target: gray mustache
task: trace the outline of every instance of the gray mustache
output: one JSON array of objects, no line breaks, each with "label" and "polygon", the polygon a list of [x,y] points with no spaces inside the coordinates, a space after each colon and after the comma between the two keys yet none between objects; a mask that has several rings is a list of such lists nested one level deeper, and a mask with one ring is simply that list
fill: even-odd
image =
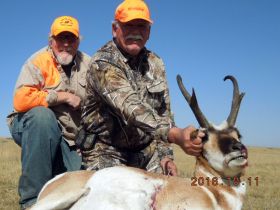
[{"label": "gray mustache", "polygon": [[140,35],[130,35],[126,36],[125,40],[126,38],[126,40],[130,39],[137,40],[143,40],[143,37]]},{"label": "gray mustache", "polygon": [[71,52],[72,50],[72,48],[64,48],[60,50],[62,50],[62,52]]}]

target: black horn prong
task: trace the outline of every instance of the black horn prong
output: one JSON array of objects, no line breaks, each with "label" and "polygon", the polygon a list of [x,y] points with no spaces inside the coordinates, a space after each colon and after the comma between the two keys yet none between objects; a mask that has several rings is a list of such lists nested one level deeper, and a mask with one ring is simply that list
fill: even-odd
[{"label": "black horn prong", "polygon": [[228,79],[232,81],[233,85],[233,96],[231,108],[230,113],[227,119],[228,125],[230,126],[234,126],[236,121],[240,106],[242,99],[245,94],[243,91],[240,95],[239,90],[239,88],[238,83],[235,77],[231,76],[232,75],[227,75],[224,79],[224,81]]},{"label": "black horn prong", "polygon": [[186,89],[183,84],[181,76],[178,74],[176,78],[177,78],[177,83],[183,95],[188,103],[190,104],[189,102],[191,98],[191,96]]},{"label": "black horn prong", "polygon": [[207,120],[201,111],[198,104],[196,96],[194,89],[192,89],[192,95],[190,95],[186,89],[183,84],[182,79],[180,75],[177,75],[177,82],[180,89],[183,95],[188,103],[194,114],[200,126],[204,128],[209,128],[209,124]]}]

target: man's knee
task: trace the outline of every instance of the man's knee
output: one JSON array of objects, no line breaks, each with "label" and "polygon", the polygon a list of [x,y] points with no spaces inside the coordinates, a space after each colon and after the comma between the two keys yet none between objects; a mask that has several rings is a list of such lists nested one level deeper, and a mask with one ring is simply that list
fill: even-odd
[{"label": "man's knee", "polygon": [[28,111],[27,114],[28,115],[27,118],[29,119],[38,126],[46,128],[50,126],[52,126],[56,125],[57,120],[55,115],[51,109],[41,106],[37,107],[35,107]]}]

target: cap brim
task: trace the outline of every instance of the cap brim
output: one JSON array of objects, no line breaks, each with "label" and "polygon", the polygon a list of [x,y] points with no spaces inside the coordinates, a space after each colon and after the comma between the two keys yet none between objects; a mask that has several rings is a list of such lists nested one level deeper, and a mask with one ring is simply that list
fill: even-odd
[{"label": "cap brim", "polygon": [[120,20],[117,20],[123,23],[125,23],[133,20],[140,19],[144,20],[150,23],[151,24],[153,24],[153,21],[147,18],[143,17],[135,16],[136,17],[131,17]]},{"label": "cap brim", "polygon": [[79,37],[79,33],[78,32],[74,30],[69,30],[71,29],[67,30],[69,29],[65,29],[61,30],[57,30],[52,34],[55,36],[56,36],[61,33],[64,32],[69,32],[73,34],[77,37]]}]

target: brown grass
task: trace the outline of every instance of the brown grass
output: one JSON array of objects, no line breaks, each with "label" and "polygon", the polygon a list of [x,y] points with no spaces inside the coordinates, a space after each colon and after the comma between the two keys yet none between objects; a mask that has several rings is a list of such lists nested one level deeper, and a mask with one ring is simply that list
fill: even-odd
[{"label": "brown grass", "polygon": [[[248,210],[275,210],[280,209],[280,172],[279,168],[280,164],[280,149],[276,148],[261,148],[249,147],[249,166],[245,176],[244,177],[247,183],[247,195],[243,209]],[[13,209],[19,209],[18,204],[17,184],[20,173],[20,149],[12,140],[0,139],[0,210]],[[191,177],[194,167],[195,162],[194,158],[186,155],[177,147],[175,147],[175,153],[176,163],[179,169],[180,176]],[[248,177],[252,177],[251,187],[249,184]],[[253,178],[258,177],[258,186]]]},{"label": "brown grass", "polygon": [[18,180],[20,175],[20,169],[21,171],[20,164],[20,147],[17,146],[13,141],[14,140],[9,140],[0,138],[0,196],[0,208],[1,210],[5,210],[12,209],[10,210],[19,209],[18,202],[19,199],[17,191]]}]

